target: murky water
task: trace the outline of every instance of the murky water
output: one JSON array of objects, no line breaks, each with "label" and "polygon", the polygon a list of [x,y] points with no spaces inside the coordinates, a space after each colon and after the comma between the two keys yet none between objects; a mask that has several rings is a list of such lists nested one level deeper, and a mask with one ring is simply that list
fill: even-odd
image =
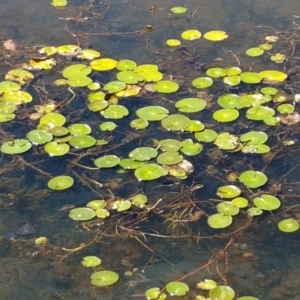
[{"label": "murky water", "polygon": [[[271,179],[268,187],[277,182],[283,185],[278,194],[284,210],[299,203],[299,174],[296,167],[299,163],[299,129],[295,125],[280,132],[262,125],[258,128],[270,134],[269,145],[279,155],[274,159],[255,157],[244,158],[243,154],[231,153],[220,156],[208,145],[206,154],[190,158],[196,169],[191,178],[181,182],[174,182],[170,177],[157,181],[139,182],[129,173],[125,177],[114,170],[92,172],[70,164],[76,153],[69,157],[51,158],[41,152],[28,153],[12,158],[6,155],[1,155],[0,206],[0,259],[0,299],[144,299],[143,293],[150,287],[163,287],[167,282],[179,279],[220,255],[220,260],[185,280],[192,289],[187,299],[194,299],[196,295],[195,283],[210,277],[220,284],[227,284],[234,288],[237,296],[251,295],[261,299],[299,299],[299,232],[289,235],[278,232],[277,223],[285,216],[290,217],[290,212],[266,214],[250,222],[245,213],[235,217],[234,225],[218,234],[208,227],[204,218],[196,222],[186,222],[190,212],[179,203],[193,201],[196,205],[205,205],[210,214],[215,210],[208,200],[216,198],[215,191],[220,184],[226,184],[225,175],[230,170],[241,171],[244,167],[264,170]],[[300,5],[298,1],[224,0],[183,1],[189,10],[185,15],[170,14],[170,7],[182,5],[182,1],[117,1],[71,1],[65,9],[54,9],[49,0],[0,2],[0,40],[14,39],[20,42],[30,54],[34,46],[73,44],[101,51],[101,56],[117,59],[132,59],[139,64],[157,63],[164,74],[176,77],[183,85],[178,95],[163,97],[141,95],[125,103],[133,111],[151,101],[174,110],[172,101],[188,96],[191,81],[216,63],[215,59],[221,57],[226,65],[242,65],[243,69],[255,68],[258,72],[270,66],[269,54],[258,62],[244,54],[245,50],[263,43],[265,35],[280,35],[286,37],[271,52],[284,51],[288,58],[285,67],[278,65],[278,69],[291,68],[299,55],[298,45]],[[141,189],[149,197],[152,207],[157,203],[157,209],[141,215],[136,212],[112,215],[107,227],[100,222],[85,226],[68,218],[69,208],[83,206],[89,201],[100,197],[111,200],[113,194],[117,197],[127,197]],[[89,277],[94,271],[81,266],[82,257],[94,254],[102,259],[102,268],[116,271],[120,276],[119,282],[112,287],[101,289],[91,285]],[[217,29],[226,31],[229,36],[227,40],[214,44],[203,39],[185,43],[181,48],[174,50],[165,46],[166,39],[179,38],[183,30],[196,28],[204,32]],[[66,90],[53,87],[53,80],[61,77],[57,71],[45,76],[41,75],[28,89],[35,95],[34,104],[46,99],[61,101],[70,96]],[[162,131],[154,129],[148,136],[140,133],[128,136],[125,125],[120,123],[116,138],[121,146],[112,149],[116,155],[123,156],[139,145],[150,145],[153,140],[163,138]],[[84,112],[85,90],[67,108],[68,119],[74,123],[84,120],[95,126],[100,122],[95,115]],[[57,192],[47,189],[48,177],[69,173],[79,182],[69,190]],[[36,126],[33,121],[19,120],[2,125],[3,132],[22,138]],[[1,82],[11,66],[25,61],[26,54],[11,56],[1,50]],[[241,115],[241,121],[232,128],[228,125],[208,124],[218,132],[233,128],[239,135],[245,128],[245,117]],[[299,93],[297,86],[298,72],[297,68],[286,85],[280,87],[291,94]],[[49,237],[50,244],[40,249],[33,241],[40,236]],[[224,87],[217,84],[208,91],[215,96],[227,92]],[[296,140],[296,144],[288,149],[278,142],[284,137]],[[106,73],[97,78],[101,83],[110,81],[114,77]],[[201,122],[212,122],[209,113],[201,115]],[[204,185],[192,194],[188,188],[198,184]],[[234,91],[246,92],[249,87],[243,86]],[[90,164],[89,158],[82,158],[80,164]],[[35,86],[43,86],[47,93],[40,92]],[[147,24],[155,30],[145,32]],[[94,184],[96,180],[103,184],[102,188]],[[248,128],[258,130],[252,122]],[[102,139],[99,129],[94,135]],[[174,207],[166,212],[163,206]],[[299,219],[296,210],[291,214]],[[213,173],[208,167],[214,164]],[[177,137],[188,138],[180,133]],[[0,143],[7,140],[5,135]],[[108,154],[104,147],[103,154]]]}]

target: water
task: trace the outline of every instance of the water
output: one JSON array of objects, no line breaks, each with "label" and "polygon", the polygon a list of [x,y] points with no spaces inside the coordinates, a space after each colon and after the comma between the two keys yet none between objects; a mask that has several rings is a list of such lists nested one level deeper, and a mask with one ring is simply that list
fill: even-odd
[{"label": "water", "polygon": [[[75,151],[67,157],[50,158],[39,147],[19,156],[1,155],[0,210],[1,259],[0,280],[1,299],[143,299],[143,294],[148,288],[157,286],[163,288],[166,283],[179,279],[204,265],[199,272],[184,279],[191,291],[186,299],[194,299],[197,292],[196,283],[210,277],[220,284],[229,284],[236,292],[236,296],[252,295],[260,299],[297,299],[299,292],[298,280],[299,260],[299,233],[285,234],[278,231],[277,223],[284,218],[292,216],[299,219],[298,200],[299,128],[295,125],[272,128],[252,122],[248,125],[244,113],[234,125],[221,125],[211,119],[210,111],[200,114],[201,121],[218,132],[227,130],[240,134],[252,129],[266,131],[270,136],[268,144],[276,155],[274,159],[248,156],[238,153],[218,152],[213,145],[207,145],[201,155],[189,158],[197,170],[188,179],[180,182],[169,176],[157,181],[138,182],[131,173],[119,174],[113,169],[93,171],[74,165],[74,161],[93,168],[92,159],[110,153],[124,157],[137,146],[152,145],[154,139],[166,138],[166,133],[152,124],[147,134],[131,130],[125,121],[119,121],[117,131],[111,135],[99,131],[99,116],[86,110],[87,91],[83,88],[63,111],[70,123],[87,122],[92,126],[94,138],[113,138],[109,145],[75,161],[80,151]],[[157,63],[164,74],[175,77],[182,85],[178,95],[143,94],[135,98],[122,99],[120,103],[130,109],[129,120],[135,119],[134,111],[149,104],[163,105],[175,113],[173,102],[190,95],[191,80],[204,74],[207,68],[218,65],[214,59],[221,57],[226,65],[242,65],[243,70],[253,68],[256,72],[268,68],[293,70],[287,82],[278,87],[290,94],[298,93],[298,71],[295,67],[299,54],[297,47],[299,5],[297,1],[219,1],[184,1],[189,10],[188,14],[176,16],[170,13],[171,6],[182,5],[182,1],[173,1],[171,5],[166,1],[106,1],[86,2],[79,0],[70,2],[65,9],[55,9],[46,1],[19,1],[0,3],[0,34],[2,40],[15,39],[25,47],[28,57],[33,57],[34,46],[45,45],[79,44],[83,48],[98,49],[103,57],[135,60],[138,64]],[[215,195],[217,187],[228,183],[225,178],[228,171],[243,172],[245,168],[265,171],[270,181],[264,190],[279,182],[283,185],[277,195],[282,200],[282,208],[274,213],[265,213],[251,222],[244,212],[234,217],[234,223],[229,229],[218,231],[208,228],[205,216],[195,222],[187,222],[195,210],[193,203],[208,214],[216,213],[214,206],[220,199]],[[37,122],[22,117],[33,111],[33,105],[52,99],[59,102],[72,97],[65,87],[53,87],[53,80],[60,78],[61,67],[49,74],[41,73],[27,89],[34,97],[34,101],[18,111],[18,119],[1,126],[2,143],[15,137],[24,138],[27,132],[35,128]],[[121,214],[113,212],[109,219],[84,225],[69,219],[69,208],[85,206],[91,199],[103,198],[109,202],[115,197],[128,197],[142,190],[148,196],[150,209],[142,214],[136,209]],[[165,46],[166,38],[180,38],[181,31],[195,28],[204,32],[216,29],[225,30],[230,37],[219,44],[202,40],[187,42],[176,51]],[[244,54],[245,50],[263,43],[265,35],[278,35],[282,38],[269,53],[284,52],[288,58],[285,64],[276,66],[270,62],[268,53],[258,62]],[[100,268],[116,271],[120,276],[118,283],[102,290],[91,285],[89,275]],[[46,187],[50,177],[69,173],[77,182],[70,190],[55,192]],[[12,66],[27,61],[24,51],[13,54],[1,50],[1,81]],[[102,265],[93,270],[81,266],[82,257],[94,254],[102,259]],[[217,96],[227,91],[222,84],[216,83],[208,92],[214,95],[210,108],[215,109]],[[46,236],[50,242],[46,247],[37,247],[34,240],[40,236]],[[94,78],[105,84],[115,77],[107,72]],[[231,92],[249,92],[259,88],[242,85]],[[34,227],[30,234],[18,235],[27,223]],[[169,137],[184,139],[192,135],[184,133],[171,133]],[[296,139],[295,146],[287,147],[281,143],[285,139]],[[154,30],[149,32],[143,30],[150,24]],[[190,192],[198,183],[204,186]],[[206,267],[211,258],[218,260]],[[199,114],[190,114],[190,118],[199,118]],[[150,12],[152,5],[156,10]]]}]

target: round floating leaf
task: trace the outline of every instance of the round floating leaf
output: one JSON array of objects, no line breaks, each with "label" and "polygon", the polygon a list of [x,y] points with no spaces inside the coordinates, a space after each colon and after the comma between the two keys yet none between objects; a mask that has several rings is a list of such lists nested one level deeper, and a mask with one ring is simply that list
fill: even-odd
[{"label": "round floating leaf", "polygon": [[240,77],[241,76],[235,75],[231,76],[227,76],[223,78],[223,82],[228,85],[231,86],[235,86],[239,84],[241,80]]},{"label": "round floating leaf", "polygon": [[189,290],[189,286],[182,282],[170,282],[166,285],[166,289],[171,296],[184,296]]},{"label": "round floating leaf", "polygon": [[204,281],[197,283],[197,287],[204,290],[210,290],[216,287],[217,285],[217,283],[213,280],[209,279],[205,279]]},{"label": "round floating leaf", "polygon": [[214,142],[220,149],[227,150],[231,150],[236,149],[239,145],[238,137],[227,132],[226,132],[219,134]]},{"label": "round floating leaf", "polygon": [[104,219],[110,216],[110,214],[108,210],[104,209],[99,209],[95,211],[97,217],[103,219]]},{"label": "round floating leaf", "polygon": [[114,167],[118,165],[120,161],[120,158],[114,155],[106,155],[101,157],[100,157],[95,160],[94,159],[94,163],[97,167],[104,168],[110,168]]},{"label": "round floating leaf", "polygon": [[176,39],[168,39],[166,42],[167,45],[171,47],[176,47],[180,45],[181,45],[181,41]]},{"label": "round floating leaf", "polygon": [[55,141],[53,141],[48,143],[47,143],[44,148],[47,153],[51,156],[62,156],[68,153],[69,149],[69,145],[68,145],[65,143],[59,143]]},{"label": "round floating leaf", "polygon": [[260,74],[259,73],[251,72],[244,72],[239,75],[242,82],[243,81],[245,83],[256,84],[261,82],[262,80],[262,78]]},{"label": "round floating leaf", "polygon": [[100,209],[105,208],[107,204],[105,200],[91,200],[93,201],[89,201],[86,206],[89,208],[94,209],[92,210],[96,211]]},{"label": "round floating leaf", "polygon": [[262,43],[264,44],[260,44],[259,47],[260,48],[266,51],[268,51],[272,49],[273,47],[271,44],[267,43]]},{"label": "round floating leaf", "polygon": [[278,89],[273,87],[265,87],[261,89],[260,92],[266,95],[276,95],[278,93]]},{"label": "round floating leaf", "polygon": [[271,195],[264,194],[259,197],[254,198],[253,202],[255,206],[263,210],[271,211],[279,208],[281,204],[280,200],[276,197]]},{"label": "round floating leaf", "polygon": [[164,151],[179,151],[182,145],[180,141],[173,139],[166,139],[159,141],[159,144],[158,144],[161,150],[162,149]]},{"label": "round floating leaf", "polygon": [[239,187],[232,185],[228,185],[226,186],[222,186],[218,188],[217,193],[217,194],[219,197],[228,199],[229,198],[233,198],[239,196],[241,193],[241,189]]},{"label": "round floating leaf", "polygon": [[277,107],[277,111],[281,114],[292,114],[294,112],[295,108],[292,104],[282,104]]},{"label": "round floating leaf", "polygon": [[0,113],[0,123],[3,123],[8,122],[14,119],[16,116],[15,114],[6,114]]},{"label": "round floating leaf", "polygon": [[118,61],[117,65],[116,66],[117,69],[121,71],[127,71],[134,70],[137,66],[137,65],[134,61],[130,60],[127,60],[126,59]]},{"label": "round floating leaf", "polygon": [[216,78],[222,77],[226,76],[227,72],[226,73],[226,69],[222,68],[214,67],[216,68],[211,68],[206,71],[206,73],[209,77]]},{"label": "round floating leaf", "polygon": [[204,130],[205,126],[204,124],[197,120],[191,120],[190,125],[184,129],[187,132],[196,132]]},{"label": "round floating leaf", "polygon": [[243,147],[242,151],[243,153],[258,154],[264,154],[270,152],[270,150],[271,150],[269,146],[262,144],[258,145],[247,145]]},{"label": "round floating leaf", "polygon": [[207,221],[209,226],[214,229],[218,229],[225,228],[231,225],[232,223],[232,217],[229,215],[224,215],[220,213],[217,213],[210,216],[209,216]]},{"label": "round floating leaf", "polygon": [[226,108],[242,108],[242,106],[240,102],[240,98],[238,95],[234,94],[222,94],[218,99],[218,103],[221,107]]},{"label": "round floating leaf", "polygon": [[274,109],[268,107],[260,106],[256,106],[249,108],[246,113],[246,117],[251,120],[264,120],[269,118],[273,116],[275,113]]},{"label": "round floating leaf", "polygon": [[147,202],[147,196],[146,196],[142,194],[138,194],[131,198],[132,205],[133,204],[141,208],[143,208]]},{"label": "round floating leaf", "polygon": [[169,112],[166,108],[159,106],[146,106],[148,107],[141,108],[136,111],[137,116],[142,119],[149,121],[158,121],[163,119],[167,117],[169,113]]},{"label": "round floating leaf", "polygon": [[67,135],[69,131],[68,130],[66,127],[59,126],[55,126],[55,127],[49,129],[48,132],[50,133],[54,136],[59,137]]},{"label": "round floating leaf", "polygon": [[57,48],[53,46],[49,46],[51,47],[44,47],[39,50],[39,53],[44,54],[44,53],[48,56],[49,56],[53,55],[57,53]]},{"label": "round floating leaf", "polygon": [[247,211],[248,215],[253,217],[254,216],[262,215],[263,214],[263,210],[260,209],[256,207],[252,207],[254,208],[249,208]]},{"label": "round floating leaf", "polygon": [[142,88],[140,86],[134,85],[127,85],[126,89],[121,91],[117,93],[116,94],[117,97],[130,97],[138,95],[140,91]]},{"label": "round floating leaf", "polygon": [[145,295],[147,299],[148,300],[157,300],[161,293],[159,288],[157,287],[152,288],[148,289],[145,293]]},{"label": "round floating leaf", "polygon": [[10,114],[14,113],[16,109],[16,105],[12,103],[5,102],[1,101],[3,102],[0,102],[0,113],[3,114]]},{"label": "round floating leaf", "polygon": [[35,245],[37,246],[41,246],[41,247],[46,245],[49,244],[49,241],[47,237],[38,237],[35,241]]},{"label": "round floating leaf", "polygon": [[60,126],[59,127],[64,125],[66,121],[66,118],[62,115],[58,113],[49,113],[45,115],[40,119],[40,124],[48,124],[52,127],[56,126]]},{"label": "round floating leaf", "polygon": [[53,5],[55,7],[63,7],[67,5],[67,0],[52,0],[51,5]]},{"label": "round floating leaf", "polygon": [[95,101],[88,104],[88,108],[92,111],[99,111],[103,110],[109,106],[109,104],[106,100],[103,100],[99,101]]},{"label": "round floating leaf", "polygon": [[203,146],[202,145],[198,143],[195,143],[191,140],[193,139],[187,139],[182,142],[182,146],[180,150],[180,151],[186,155],[191,156],[197,155],[198,154],[203,150]]},{"label": "round floating leaf", "polygon": [[116,119],[121,119],[129,114],[129,112],[127,108],[121,105],[111,105],[106,109],[101,111],[101,113],[105,118]]},{"label": "round floating leaf", "polygon": [[26,136],[28,140],[34,144],[39,145],[41,145],[51,141],[53,138],[52,134],[44,130],[33,130],[29,132],[28,132],[27,136]]},{"label": "round floating leaf", "polygon": [[135,84],[141,81],[143,81],[143,76],[139,75],[139,74],[133,71],[122,71],[117,74],[117,78],[118,80],[123,82],[127,84]]},{"label": "round floating leaf", "polygon": [[237,109],[229,108],[226,108],[218,110],[213,113],[213,117],[216,121],[221,122],[230,122],[236,120],[239,116],[239,112]]},{"label": "round floating leaf", "polygon": [[239,212],[239,208],[233,204],[234,203],[227,201],[226,201],[219,203],[216,207],[217,211],[222,214],[227,215],[233,216],[238,214]]},{"label": "round floating leaf", "polygon": [[157,179],[165,175],[165,171],[164,168],[163,168],[157,164],[153,163],[149,164],[146,164],[136,169],[134,173],[137,179],[141,181],[142,180],[148,181]]},{"label": "round floating leaf", "polygon": [[273,83],[282,82],[286,80],[288,75],[280,71],[274,70],[266,70],[259,73],[265,81],[266,79],[268,83]]},{"label": "round floating leaf", "polygon": [[180,112],[193,113],[201,111],[207,106],[207,102],[205,100],[197,98],[185,98],[180,100],[175,103],[175,106]]},{"label": "round floating leaf", "polygon": [[213,130],[209,129],[206,129],[200,132],[196,132],[195,135],[194,135],[197,140],[201,142],[205,142],[207,143],[212,142],[217,138],[218,134]]},{"label": "round floating leaf", "polygon": [[238,197],[234,199],[233,198],[232,202],[236,207],[241,208],[246,208],[248,206],[249,202],[248,200],[242,197]]},{"label": "round floating leaf", "polygon": [[265,143],[268,139],[268,135],[265,133],[261,131],[252,131],[241,135],[240,137],[240,141],[243,142],[244,142],[248,145],[257,145]]},{"label": "round floating leaf", "polygon": [[168,130],[174,131],[183,130],[189,126],[191,122],[191,120],[187,117],[183,115],[175,114],[167,116],[165,119],[164,118],[161,122],[162,126],[163,127]]},{"label": "round floating leaf", "polygon": [[91,276],[91,280],[92,284],[93,284],[100,287],[105,287],[113,284],[117,282],[119,278],[119,275],[116,273],[112,271],[104,270],[93,273]]},{"label": "round floating leaf", "polygon": [[22,85],[31,81],[34,77],[31,73],[25,70],[21,69],[13,69],[15,70],[11,70],[5,75],[5,79],[9,81],[9,80],[16,81]]},{"label": "round floating leaf", "polygon": [[201,36],[201,32],[197,30],[187,30],[183,32],[182,31],[181,37],[185,40],[192,40],[199,39]]},{"label": "round floating leaf", "polygon": [[77,221],[87,221],[92,219],[96,216],[95,211],[89,208],[81,207],[79,208],[75,208],[71,210],[70,209],[69,216],[70,218]]},{"label": "round floating leaf", "polygon": [[83,49],[79,55],[77,55],[77,58],[92,60],[92,59],[100,57],[100,52],[97,51],[92,49],[84,49],[84,51]]},{"label": "round floating leaf", "polygon": [[131,127],[137,129],[144,129],[148,127],[149,126],[149,122],[147,120],[143,119],[135,119],[131,121],[130,124]]},{"label": "round floating leaf", "polygon": [[229,37],[228,36],[225,31],[220,31],[214,30],[216,31],[210,31],[204,34],[204,38],[211,41],[220,41],[225,39]]},{"label": "round floating leaf", "polygon": [[112,131],[116,129],[117,128],[117,124],[113,122],[109,122],[108,120],[108,122],[104,122],[100,125],[100,129],[103,131]]},{"label": "round floating leaf", "polygon": [[68,84],[74,87],[85,87],[92,83],[92,79],[86,76],[76,75],[75,76],[69,77],[67,81]]},{"label": "round floating leaf", "polygon": [[134,71],[138,73],[140,73],[152,71],[158,71],[158,66],[153,64],[143,64],[145,65],[140,65],[135,68]]},{"label": "round floating leaf", "polygon": [[257,188],[264,185],[268,180],[267,176],[263,173],[259,171],[249,170],[250,171],[246,171],[240,174],[239,179],[240,181],[248,187],[251,188]]},{"label": "round floating leaf", "polygon": [[278,227],[280,231],[288,233],[294,232],[298,230],[300,226],[299,227],[299,222],[293,218],[290,218],[283,220],[278,223]]},{"label": "round floating leaf", "polygon": [[32,144],[26,139],[15,139],[15,140],[4,142],[6,143],[2,144],[1,149],[2,153],[9,154],[20,154],[25,152],[29,150],[32,146]]},{"label": "round floating leaf", "polygon": [[163,74],[161,72],[157,71],[147,71],[139,73],[140,74],[143,76],[144,80],[144,81],[149,82],[156,82],[160,81],[163,77]]},{"label": "round floating leaf", "polygon": [[186,12],[187,10],[187,8],[185,7],[174,7],[170,9],[172,10],[171,11],[175,14],[181,14]]},{"label": "round floating leaf", "polygon": [[16,105],[20,105],[24,103],[28,103],[32,101],[33,99],[33,97],[28,93],[24,91],[12,91],[10,92],[5,92],[3,96],[3,100],[6,102],[11,103]]},{"label": "round floating leaf", "polygon": [[5,92],[17,91],[21,89],[21,86],[17,83],[9,81],[4,81],[0,82],[0,94],[1,94]]},{"label": "round floating leaf", "polygon": [[57,176],[53,178],[48,181],[48,186],[50,189],[57,190],[62,190],[70,188],[74,183],[74,179],[72,177],[64,175],[60,176]]},{"label": "round floating leaf", "polygon": [[68,129],[69,133],[73,135],[85,135],[90,134],[92,130],[91,127],[87,124],[77,123],[69,126]]},{"label": "round floating leaf", "polygon": [[225,69],[227,73],[227,75],[233,76],[238,75],[242,72],[241,68],[237,67],[228,67]]},{"label": "round floating leaf", "polygon": [[125,158],[121,160],[119,164],[122,168],[127,169],[138,169],[136,168],[140,167],[145,164],[145,163],[141,161],[137,161],[130,158]]},{"label": "round floating leaf", "polygon": [[78,76],[85,76],[89,75],[92,71],[91,67],[88,66],[84,64],[76,64],[69,66],[64,69],[62,73],[62,75],[66,78],[70,78]]},{"label": "round floating leaf", "polygon": [[230,300],[234,299],[235,295],[235,293],[233,289],[229,286],[222,286],[220,285],[209,291],[209,296],[211,299],[215,299]]},{"label": "round floating leaf", "polygon": [[175,92],[179,89],[179,85],[175,82],[167,80],[161,80],[156,82],[153,87],[157,92],[164,93],[170,93]]},{"label": "round floating leaf", "polygon": [[151,159],[156,157],[158,155],[158,151],[156,149],[149,147],[139,147],[133,150],[129,153],[129,157],[135,160],[142,161],[147,161]]},{"label": "round floating leaf", "polygon": [[252,47],[254,48],[249,48],[246,52],[247,55],[253,57],[262,56],[260,55],[264,54],[264,50],[258,47]]},{"label": "round floating leaf", "polygon": [[88,99],[90,102],[101,101],[105,100],[105,93],[104,93],[101,91],[98,90],[90,93],[89,92]]},{"label": "round floating leaf", "polygon": [[87,256],[85,257],[84,257],[81,263],[83,266],[88,267],[95,267],[101,264],[101,259],[95,256]]},{"label": "round floating leaf", "polygon": [[195,87],[200,89],[204,89],[209,87],[213,85],[213,79],[209,77],[199,77],[195,79],[194,79],[191,84]]},{"label": "round floating leaf", "polygon": [[183,156],[178,153],[180,152],[174,151],[167,151],[163,153],[162,153],[157,157],[157,161],[159,164],[168,165],[172,165],[180,163],[183,159]]},{"label": "round floating leaf", "polygon": [[108,83],[102,88],[109,93],[116,93],[121,91],[125,89],[126,87],[126,83],[121,81],[112,81]]},{"label": "round floating leaf", "polygon": [[119,212],[125,211],[129,209],[131,206],[131,202],[128,200],[120,199],[122,200],[118,200],[114,202],[112,208],[117,210]]},{"label": "round floating leaf", "polygon": [[103,59],[98,59],[91,62],[90,65],[92,69],[99,71],[107,71],[115,68],[117,64],[117,61],[113,59],[107,58],[101,58]]},{"label": "round floating leaf", "polygon": [[95,145],[96,143],[96,139],[88,135],[83,135],[85,134],[81,135],[74,136],[69,140],[69,144],[74,147],[78,149],[82,149],[89,148]]}]

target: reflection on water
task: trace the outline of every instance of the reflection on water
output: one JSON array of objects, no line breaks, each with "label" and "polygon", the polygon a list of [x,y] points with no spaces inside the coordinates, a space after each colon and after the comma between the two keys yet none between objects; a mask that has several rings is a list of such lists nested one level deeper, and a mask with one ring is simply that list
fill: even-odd
[{"label": "reflection on water", "polygon": [[[235,289],[238,296],[250,294],[261,299],[296,299],[299,292],[298,278],[299,260],[297,255],[299,234],[287,235],[278,232],[276,225],[283,215],[267,215],[250,222],[244,214],[235,218],[230,232],[236,231],[234,243],[224,230],[219,234],[208,228],[204,217],[191,223],[191,218],[196,210],[191,201],[197,206],[205,205],[208,213],[215,211],[208,200],[216,198],[215,191],[231,168],[239,172],[243,167],[266,170],[268,175],[273,175],[271,185],[278,180],[284,185],[279,192],[284,206],[296,205],[298,189],[294,183],[299,181],[297,170],[292,167],[298,163],[298,141],[293,148],[279,149],[277,144],[282,132],[271,129],[270,143],[282,156],[268,164],[268,158],[257,157],[246,159],[240,154],[217,154],[211,146],[199,159],[191,158],[196,170],[191,178],[181,183],[168,178],[155,182],[139,183],[131,174],[124,176],[112,170],[91,172],[69,164],[70,158],[49,158],[37,151],[33,158],[29,153],[12,158],[2,154],[0,162],[0,222],[1,248],[0,290],[2,299],[139,299],[146,289],[156,286],[163,287],[167,282],[178,279],[200,267],[219,255],[223,258],[186,280],[192,288],[199,281],[209,277],[224,285],[224,280]],[[185,2],[190,14],[175,16],[170,13],[170,4],[166,1],[109,1],[95,2],[73,1],[64,9],[54,9],[47,0],[39,1],[13,1],[0,3],[0,34],[2,40],[17,39],[30,51],[34,45],[55,45],[80,43],[81,47],[100,49],[102,57],[134,59],[138,64],[157,63],[162,71],[169,76],[176,76],[185,88],[176,96],[161,97],[141,95],[127,105],[133,110],[151,101],[173,109],[173,101],[189,96],[190,81],[215,63],[215,59],[221,56],[227,65],[237,65],[241,59],[246,68],[255,66],[253,59],[243,55],[246,49],[263,42],[263,36],[287,32],[286,54],[300,55],[290,40],[297,38],[298,20],[294,13],[299,10],[299,1],[237,1],[206,0]],[[77,223],[68,218],[69,208],[84,206],[89,200],[101,197],[111,201],[112,193],[118,197],[127,197],[141,189],[150,199],[152,209],[143,214],[126,212],[119,221],[116,213],[105,225],[99,221],[86,224]],[[91,286],[89,278],[92,271],[79,265],[85,255],[95,255],[102,258],[102,268],[114,270],[120,274],[120,281],[112,288],[98,289]],[[167,38],[179,38],[182,30],[198,28],[203,32],[215,29],[225,30],[230,38],[220,44],[211,44],[203,39],[185,44],[178,50],[168,49],[164,44]],[[142,143],[147,145],[164,135],[153,128],[154,134],[147,136],[138,132],[129,136],[120,129],[117,136],[120,146],[114,150],[117,155],[124,155]],[[45,186],[50,176],[69,173],[81,183],[69,190],[58,192],[51,191]],[[86,117],[91,124],[99,124],[98,118],[82,112],[85,106],[78,100],[69,105],[69,118],[75,123]],[[35,127],[35,123],[26,124],[22,121],[3,125],[3,133],[23,137]],[[46,77],[47,99],[63,100],[69,95],[64,91],[56,91],[51,80],[58,78],[56,73]],[[11,64],[23,62],[24,56],[14,57],[1,50],[1,81]],[[40,236],[47,236],[51,243],[44,247],[36,246],[34,240]],[[224,92],[224,86],[216,85],[209,92],[215,96]],[[243,118],[233,129],[239,134],[246,127],[243,123],[247,119]],[[285,89],[290,93],[298,93],[297,85],[291,81]],[[106,74],[98,77],[100,82],[107,82],[113,78]],[[40,83],[38,78],[34,87],[28,87],[37,96],[39,92],[36,88]],[[292,128],[288,137],[297,138],[297,129]],[[269,60],[261,60],[261,69],[270,66]],[[198,184],[204,185],[191,194],[189,188]],[[203,122],[212,122],[209,114],[200,117]],[[227,127],[216,124],[208,124],[220,131]],[[145,25],[151,25],[155,30],[144,32]],[[188,299],[195,299],[196,293],[194,288]],[[173,1],[172,6],[181,5],[181,1]],[[247,87],[241,86],[238,91],[247,91]],[[84,165],[89,160],[84,158],[80,162]],[[293,74],[296,80],[298,72],[297,68]],[[97,186],[94,182],[100,182],[104,188]],[[79,96],[86,99],[86,91]],[[154,12],[150,12],[151,5],[155,7]],[[213,171],[210,165],[218,166]],[[263,126],[259,130],[270,130]],[[172,207],[168,212],[164,207]]]}]

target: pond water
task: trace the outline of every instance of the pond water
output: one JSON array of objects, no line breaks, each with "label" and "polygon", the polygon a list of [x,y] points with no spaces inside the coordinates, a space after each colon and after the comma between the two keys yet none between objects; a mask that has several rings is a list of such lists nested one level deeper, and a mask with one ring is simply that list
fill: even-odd
[{"label": "pond water", "polygon": [[[33,96],[33,102],[18,107],[15,120],[1,123],[1,144],[16,139],[24,139],[29,131],[37,128],[39,121],[30,118],[36,106],[54,100],[57,111],[66,117],[68,126],[75,123],[86,123],[91,126],[93,138],[109,141],[107,145],[96,146],[83,150],[72,148],[67,155],[51,157],[44,150],[43,146],[34,146],[27,152],[15,155],[0,153],[0,259],[0,299],[146,299],[144,292],[153,286],[163,289],[168,282],[180,280],[191,288],[187,295],[177,299],[195,299],[198,293],[208,297],[208,293],[197,288],[197,283],[206,279],[213,279],[220,285],[227,285],[235,290],[235,299],[246,295],[264,299],[299,299],[299,231],[287,234],[279,231],[277,223],[286,218],[299,219],[299,175],[300,151],[298,121],[269,126],[261,121],[248,120],[244,108],[236,122],[218,123],[211,114],[219,108],[217,98],[224,93],[240,94],[258,92],[262,87],[273,86],[288,97],[287,102],[295,106],[295,116],[300,107],[293,95],[299,94],[299,64],[300,6],[299,1],[232,0],[172,1],[141,1],[137,0],[95,1],[72,0],[65,8],[54,8],[49,0],[0,2],[0,36],[2,42],[12,39],[21,45],[16,51],[6,50],[2,44],[0,54],[1,82],[9,70],[20,68],[31,59],[45,60],[37,51],[44,46],[78,45],[82,49],[93,49],[101,52],[101,57],[132,60],[139,64],[156,64],[167,80],[173,80],[181,86],[177,93],[165,94],[143,90],[136,97],[120,98],[119,103],[128,109],[129,115],[122,119],[106,119],[100,114],[87,109],[89,89],[54,85],[54,81],[60,78],[62,70],[70,64],[90,62],[71,56],[55,56],[56,64],[51,70],[33,70],[34,79],[21,87]],[[199,96],[207,101],[206,109],[197,113],[182,113],[191,119],[200,121],[218,133],[227,132],[238,136],[252,130],[265,132],[269,136],[267,144],[272,150],[264,155],[221,150],[211,142],[206,144],[198,155],[183,155],[193,165],[194,171],[183,180],[169,174],[156,180],[140,181],[129,171],[119,168],[96,168],[93,161],[104,155],[113,155],[123,158],[131,151],[142,146],[157,147],[157,142],[166,138],[197,141],[191,132],[165,130],[158,122],[153,122],[144,130],[133,129],[127,124],[135,118],[137,109],[151,105],[166,107],[172,114],[178,113],[173,104],[183,98]],[[252,85],[243,83],[235,87],[226,86],[220,78],[202,94],[190,84],[196,77],[205,76],[207,68],[238,66],[244,71],[279,70],[289,75],[286,81],[270,85],[262,83]],[[229,184],[242,188],[242,196],[250,199],[250,204],[236,215],[231,226],[223,229],[209,228],[206,217],[216,213],[216,205],[224,200],[216,195],[218,188]],[[85,206],[92,199],[104,199],[111,214],[108,218],[82,222],[74,221],[68,216],[71,209]],[[251,217],[246,213],[255,198],[265,193],[280,198],[281,207],[273,211],[264,211],[261,216]],[[190,41],[181,39],[181,33],[188,29],[198,29],[203,33],[213,30],[224,30],[230,37],[218,43],[203,39]],[[247,188],[234,177],[247,170],[257,170],[267,175],[268,183],[259,189]],[[147,207],[143,208],[132,207],[122,213],[112,209],[118,199],[127,199],[140,192],[148,197]],[[91,284],[90,275],[99,270],[112,270],[119,275],[118,283],[102,288]],[[245,55],[246,49],[265,43],[265,36],[278,36],[279,40],[262,56],[256,58]],[[71,175],[76,183],[69,189],[58,191],[48,189],[47,182],[57,175]],[[115,79],[117,71],[105,72],[92,71],[92,79],[103,85]],[[100,266],[89,268],[80,265],[85,256],[98,256],[102,261]],[[105,121],[114,121],[118,126],[115,131],[101,131],[98,126]],[[183,5],[189,9],[185,14],[172,14],[170,8]],[[165,41],[172,38],[181,40],[182,45],[178,47],[167,47]],[[271,55],[279,53],[287,56],[282,64],[270,60]],[[40,246],[35,244],[37,237],[47,237],[50,243]],[[113,93],[107,93],[104,99],[112,101]],[[281,104],[273,102],[269,106],[275,108]],[[226,299],[220,296],[216,300]]]}]

